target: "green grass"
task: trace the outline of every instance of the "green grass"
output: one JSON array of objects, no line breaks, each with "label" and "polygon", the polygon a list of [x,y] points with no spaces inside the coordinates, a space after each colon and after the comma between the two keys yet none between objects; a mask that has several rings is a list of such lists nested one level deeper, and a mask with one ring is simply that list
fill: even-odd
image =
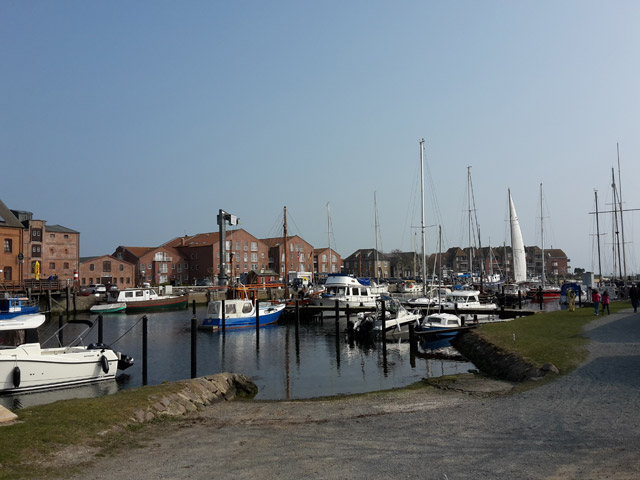
[{"label": "green grass", "polygon": [[125,391],[99,398],[66,400],[51,404],[22,409],[15,412],[18,416],[18,422],[0,427],[0,480],[28,479],[61,476],[67,476],[74,468],[76,461],[66,462],[56,458],[57,454],[67,448],[78,446],[99,452],[103,447],[112,448],[122,448],[128,443],[135,442],[133,432],[144,427],[130,422],[134,411],[148,406],[151,398],[164,396],[180,389],[178,384],[170,383],[157,386]]},{"label": "green grass", "polygon": [[[480,336],[508,353],[515,353],[538,367],[551,362],[564,374],[574,369],[584,361],[588,353],[586,347],[588,340],[582,334],[584,326],[594,320],[593,310],[590,306],[571,311],[543,312],[506,322],[482,325],[477,331]],[[612,313],[630,307],[629,302],[611,302],[610,309]]]}]

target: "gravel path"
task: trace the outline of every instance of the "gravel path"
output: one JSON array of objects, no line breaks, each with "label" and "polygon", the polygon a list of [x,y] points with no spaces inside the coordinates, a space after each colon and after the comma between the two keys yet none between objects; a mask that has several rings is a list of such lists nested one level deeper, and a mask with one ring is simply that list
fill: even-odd
[{"label": "gravel path", "polygon": [[460,377],[466,393],[429,389],[396,393],[388,393],[326,401],[292,402],[232,402],[215,405],[178,423],[151,427],[152,437],[145,446],[108,458],[96,459],[78,479],[126,478],[147,479],[339,479],[356,478],[377,479],[394,478],[449,479],[640,479],[640,315],[626,311],[605,317],[596,317],[585,331],[592,340],[589,357],[583,366],[572,373],[527,392],[510,395],[495,395],[508,384],[466,377]]}]

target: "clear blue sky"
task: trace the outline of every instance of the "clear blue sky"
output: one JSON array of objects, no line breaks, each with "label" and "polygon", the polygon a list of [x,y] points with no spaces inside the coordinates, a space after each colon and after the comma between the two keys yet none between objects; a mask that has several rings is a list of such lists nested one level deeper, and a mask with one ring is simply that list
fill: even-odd
[{"label": "clear blue sky", "polygon": [[[477,216],[484,246],[509,244],[507,225],[507,188],[512,190],[526,245],[540,244],[540,183],[544,190],[545,246],[564,249],[574,266],[598,271],[595,253],[594,189],[598,190],[600,211],[612,209],[611,168],[617,169],[616,142],[619,146],[624,208],[640,208],[640,134],[640,3],[636,1],[315,1],[0,1],[0,155],[2,159],[1,199],[11,208],[33,211],[36,217],[81,231],[81,256],[112,253],[118,245],[155,246],[176,236],[217,230],[216,215],[219,207],[240,216],[242,227],[258,237],[280,236],[283,205],[288,207],[290,229],[318,247],[327,245],[327,206],[330,202],[334,246],[344,256],[375,245],[374,191],[377,199],[381,251],[412,250],[419,222],[419,138],[426,139],[426,224],[443,226],[445,247],[467,245],[467,165],[471,170]],[[624,215],[628,271],[637,272],[638,212]],[[612,271],[611,218],[601,217],[603,271]],[[436,251],[436,227],[428,227],[427,251]]]}]

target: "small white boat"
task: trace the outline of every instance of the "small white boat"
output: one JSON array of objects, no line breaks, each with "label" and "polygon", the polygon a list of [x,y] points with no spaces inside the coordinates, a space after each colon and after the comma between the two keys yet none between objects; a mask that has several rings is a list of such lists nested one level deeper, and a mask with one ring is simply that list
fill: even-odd
[{"label": "small white boat", "polygon": [[456,309],[459,311],[463,311],[467,310],[472,311],[485,310],[488,312],[495,312],[499,307],[494,303],[480,303],[479,296],[480,292],[477,290],[457,290],[448,293],[442,305],[445,309]]},{"label": "small white boat", "polygon": [[413,280],[405,280],[399,284],[397,288],[399,293],[416,293],[422,290],[422,285],[418,283]]},{"label": "small white boat", "polygon": [[[45,316],[41,314],[27,314],[8,320],[0,320],[0,393],[16,393],[70,386],[114,379],[118,369],[124,370],[133,364],[132,359],[101,344],[85,346],[78,344],[94,324],[88,321],[72,321],[68,323],[84,323],[89,326],[70,345],[43,349],[38,339],[38,328],[45,322]],[[45,343],[58,335],[59,330]]]},{"label": "small white boat", "polygon": [[127,313],[134,313],[152,310],[175,308],[185,308],[188,303],[188,294],[180,295],[170,295],[158,294],[154,288],[146,287],[141,288],[131,288],[115,291],[109,291],[107,298],[109,303],[125,303]]},{"label": "small white boat", "polygon": [[122,302],[114,302],[116,303],[99,304],[93,305],[89,310],[93,313],[101,314],[121,312],[126,309],[126,303]]},{"label": "small white boat", "polygon": [[462,327],[463,327],[461,319],[456,315],[447,313],[435,313],[425,317],[415,331],[421,332],[435,339],[449,339],[455,337]]},{"label": "small white boat", "polygon": [[411,324],[418,324],[420,318],[420,314],[408,311],[396,298],[388,297],[381,297],[376,303],[376,311],[372,313],[358,313],[356,322],[354,324],[353,329],[355,334],[360,335],[374,331],[382,331],[382,303],[384,302],[385,332],[399,333],[405,327]]}]

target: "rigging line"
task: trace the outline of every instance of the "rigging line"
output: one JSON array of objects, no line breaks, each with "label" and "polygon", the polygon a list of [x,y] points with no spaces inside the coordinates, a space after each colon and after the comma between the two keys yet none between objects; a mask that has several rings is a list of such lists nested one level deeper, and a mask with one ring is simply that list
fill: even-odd
[{"label": "rigging line", "polygon": [[405,244],[405,236],[407,232],[407,224],[412,223],[411,219],[415,218],[416,212],[417,195],[416,192],[418,189],[419,169],[415,166],[413,167],[414,175],[412,175],[413,183],[410,191],[409,204],[408,202],[402,233],[400,246],[401,250]]},{"label": "rigging line", "polygon": [[142,315],[144,316],[139,317],[137,321],[127,330],[119,337],[108,345],[107,344],[107,348],[110,348],[115,344],[127,334],[136,326],[140,323],[140,321],[146,316]]}]

